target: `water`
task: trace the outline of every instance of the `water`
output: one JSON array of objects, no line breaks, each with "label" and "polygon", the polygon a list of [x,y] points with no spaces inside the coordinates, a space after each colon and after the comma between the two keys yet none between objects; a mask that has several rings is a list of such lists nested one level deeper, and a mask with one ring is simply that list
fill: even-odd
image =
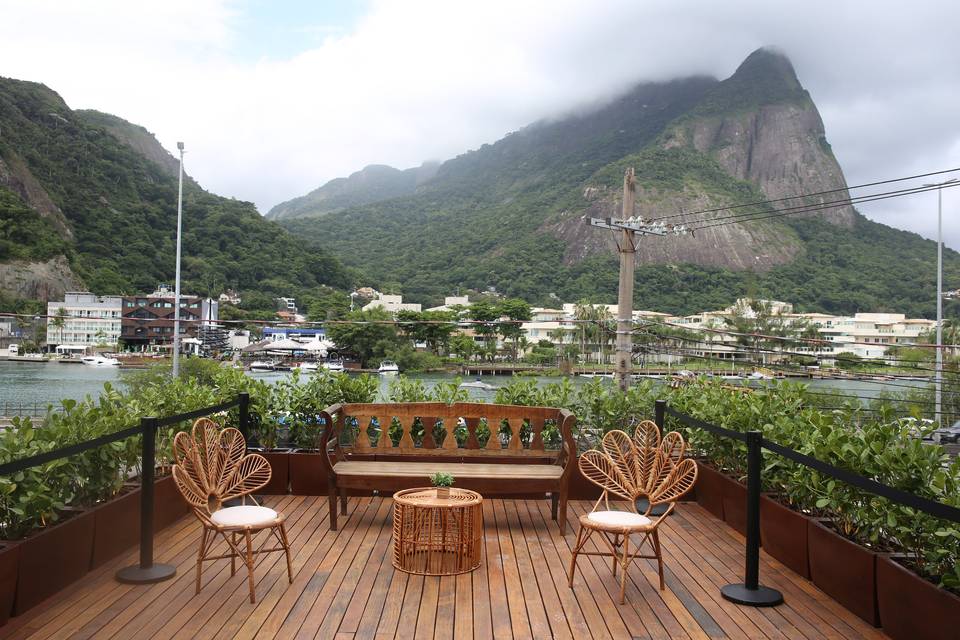
[{"label": "water", "polygon": [[[21,404],[25,407],[57,405],[61,399],[70,398],[79,400],[88,395],[97,397],[106,381],[122,387],[124,377],[129,372],[110,367],[92,367],[80,364],[8,362],[0,360],[0,415],[11,415],[9,408],[15,413]],[[921,387],[928,383],[916,381],[902,381],[884,382],[852,380],[803,380],[813,389],[836,391],[845,395],[865,397],[875,397],[885,390],[894,393],[906,392],[911,387]],[[428,390],[441,381],[453,381],[454,374],[432,373],[428,374],[410,374],[408,378],[421,380]],[[471,398],[481,401],[492,401],[497,390],[471,388],[467,390]],[[247,375],[271,382],[290,376],[287,372],[254,372]],[[505,385],[511,380],[512,376],[482,376],[479,380],[495,387]],[[392,376],[379,376],[380,397],[386,397]],[[538,377],[538,384],[561,381],[560,377]],[[582,384],[586,379],[573,376],[570,380],[576,385]],[[468,383],[476,378],[463,378]]]}]

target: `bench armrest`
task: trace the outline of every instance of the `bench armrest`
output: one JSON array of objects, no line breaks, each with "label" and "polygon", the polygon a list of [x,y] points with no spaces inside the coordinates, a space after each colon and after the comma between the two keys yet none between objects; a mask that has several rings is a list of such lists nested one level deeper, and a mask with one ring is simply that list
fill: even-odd
[{"label": "bench armrest", "polygon": [[318,440],[317,447],[321,454],[320,459],[323,469],[328,477],[335,477],[333,467],[336,462],[331,454],[339,453],[340,449],[339,440],[343,417],[342,412],[342,404],[335,404],[319,412],[325,423],[323,431]]},{"label": "bench armrest", "polygon": [[561,482],[562,486],[566,487],[570,479],[577,464],[578,451],[576,441],[573,436],[573,431],[576,421],[576,419],[573,413],[562,408],[559,413],[560,428],[562,440],[562,447],[557,459],[557,464],[563,466],[563,474],[561,478]]}]

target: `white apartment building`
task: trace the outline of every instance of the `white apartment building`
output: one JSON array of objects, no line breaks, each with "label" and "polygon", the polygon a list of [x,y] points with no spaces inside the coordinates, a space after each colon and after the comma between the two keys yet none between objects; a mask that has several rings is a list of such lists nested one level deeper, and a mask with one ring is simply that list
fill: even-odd
[{"label": "white apartment building", "polygon": [[[86,292],[67,292],[63,301],[49,301],[47,309],[47,334],[46,345],[53,346],[91,347],[101,345],[117,345],[121,332],[122,296],[99,296]],[[57,326],[61,317],[63,321],[63,327]]]},{"label": "white apartment building", "polygon": [[932,320],[906,318],[904,314],[888,313],[858,313],[851,317],[833,317],[818,325],[819,332],[831,342],[831,349],[820,353],[828,356],[849,352],[863,358],[881,358],[886,355],[888,348],[892,346],[915,343],[921,335],[935,328],[937,323]]},{"label": "white apartment building", "polygon": [[401,295],[383,294],[379,294],[378,298],[370,302],[361,309],[367,311],[376,308],[380,308],[392,314],[402,310],[407,310],[421,312],[421,304],[407,303],[403,303]]},{"label": "white apartment building", "polygon": [[463,308],[469,307],[470,304],[468,296],[445,296],[443,305],[435,307],[427,308],[426,311],[448,311],[455,306],[465,307]]}]

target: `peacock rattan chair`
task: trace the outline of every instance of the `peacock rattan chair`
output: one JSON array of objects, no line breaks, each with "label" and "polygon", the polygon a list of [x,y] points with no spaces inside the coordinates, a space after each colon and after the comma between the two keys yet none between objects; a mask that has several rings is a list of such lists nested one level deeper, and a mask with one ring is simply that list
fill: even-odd
[{"label": "peacock rattan chair", "polygon": [[[697,476],[696,462],[683,458],[683,442],[679,434],[670,433],[661,441],[657,430],[655,447],[649,428],[645,427],[633,440],[623,431],[610,431],[601,441],[601,450],[590,450],[580,456],[578,462],[582,475],[604,490],[590,513],[580,517],[580,526],[569,569],[568,584],[572,588],[578,554],[611,557],[614,576],[620,566],[620,602],[624,604],[628,565],[636,558],[657,559],[660,589],[664,589],[663,563],[658,531],[659,525],[675,508],[676,501],[693,487]],[[596,532],[609,550],[583,551],[584,547]],[[609,500],[610,494],[627,502],[629,511],[611,510]],[[642,498],[646,505],[643,514],[638,513],[637,505]],[[638,544],[631,546],[631,535],[641,536]],[[647,545],[653,554],[640,554]],[[638,447],[637,440],[644,443]]]},{"label": "peacock rattan chair", "polygon": [[[203,562],[230,558],[231,576],[235,575],[237,557],[247,566],[251,604],[256,602],[253,570],[255,555],[282,550],[286,557],[288,579],[292,584],[292,568],[283,515],[263,506],[247,505],[224,507],[224,502],[245,496],[265,486],[271,477],[271,467],[263,456],[246,453],[246,444],[241,432],[232,428],[220,429],[212,420],[202,418],[194,423],[192,433],[179,432],[174,439],[174,456],[173,477],[180,492],[191,506],[202,527],[202,536],[197,559],[196,593],[200,592]],[[227,553],[214,553],[218,535],[227,543]],[[254,549],[253,537],[263,530],[270,532]],[[245,550],[240,545],[241,537],[245,542]],[[266,547],[275,540],[278,546]]]}]

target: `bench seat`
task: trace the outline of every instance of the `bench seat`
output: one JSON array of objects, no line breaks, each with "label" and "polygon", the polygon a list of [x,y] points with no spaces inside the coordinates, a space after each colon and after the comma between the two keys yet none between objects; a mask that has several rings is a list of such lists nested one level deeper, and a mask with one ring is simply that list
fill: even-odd
[{"label": "bench seat", "polygon": [[343,461],[334,465],[333,469],[338,478],[375,476],[379,478],[390,477],[418,477],[424,485],[429,484],[428,476],[438,472],[450,474],[455,477],[457,486],[461,486],[463,480],[496,478],[522,480],[546,480],[555,482],[563,476],[563,468],[555,465],[463,463],[384,462],[375,461]]}]

